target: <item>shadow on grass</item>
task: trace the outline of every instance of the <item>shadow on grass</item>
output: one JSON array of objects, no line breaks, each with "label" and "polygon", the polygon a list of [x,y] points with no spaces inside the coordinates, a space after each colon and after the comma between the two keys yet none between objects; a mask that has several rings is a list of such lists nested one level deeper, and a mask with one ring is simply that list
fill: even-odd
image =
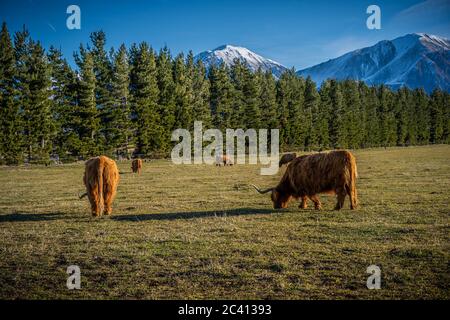
[{"label": "shadow on grass", "polygon": [[0,223],[5,222],[14,222],[35,221],[46,221],[53,220],[66,219],[66,218],[71,215],[60,213],[14,213],[10,214],[0,215]]},{"label": "shadow on grass", "polygon": [[219,217],[233,216],[246,215],[267,214],[278,213],[283,211],[281,210],[267,209],[245,208],[235,208],[237,209],[221,210],[202,211],[182,212],[164,213],[152,214],[141,214],[121,215],[111,216],[111,220],[126,221],[133,221],[160,220],[192,219],[198,218]]},{"label": "shadow on grass", "polygon": [[[282,212],[282,210],[247,208],[236,208],[238,209],[202,211],[181,212],[146,214],[138,214],[120,215],[104,216],[100,218],[108,218],[112,220],[123,221],[135,221],[158,220],[165,220],[188,219],[214,217],[220,217],[246,215],[265,214],[269,214]],[[0,214],[0,223],[7,222],[44,221],[76,219],[81,217],[80,216],[67,213],[13,213],[9,214]],[[92,218],[89,214],[80,218],[85,218],[100,219],[98,218]]]}]

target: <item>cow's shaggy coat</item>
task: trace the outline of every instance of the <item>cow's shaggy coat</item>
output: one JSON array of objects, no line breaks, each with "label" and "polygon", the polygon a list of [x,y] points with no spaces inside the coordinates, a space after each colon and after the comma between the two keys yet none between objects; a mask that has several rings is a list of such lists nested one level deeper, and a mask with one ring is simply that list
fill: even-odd
[{"label": "cow's shaggy coat", "polygon": [[115,161],[105,156],[99,156],[87,160],[85,164],[85,171],[83,181],[86,187],[86,194],[88,197],[91,205],[91,209],[93,216],[99,216],[103,213],[109,216],[112,212],[112,203],[116,195],[117,188],[119,181],[119,172]]},{"label": "cow's shaggy coat", "polygon": [[289,154],[284,154],[279,161],[279,167],[280,167],[285,164],[287,164],[293,160],[297,157],[297,154],[295,153],[287,153]]},{"label": "cow's shaggy coat", "polygon": [[132,165],[131,168],[133,173],[137,173],[139,174],[141,173],[142,165],[143,162],[142,159],[135,159],[132,161]]},{"label": "cow's shaggy coat", "polygon": [[291,198],[302,199],[301,207],[306,207],[306,197],[310,198],[314,203],[316,209],[321,209],[321,204],[317,194],[322,193],[332,193],[337,195],[337,203],[334,209],[338,210],[342,208],[346,195],[350,197],[350,208],[354,210],[357,206],[357,195],[356,186],[357,170],[355,157],[349,151],[334,151],[327,153],[321,153],[305,156],[298,157],[291,161],[278,185],[274,188],[270,188],[266,190],[262,191],[257,188],[258,192],[263,193],[272,191],[271,197],[275,208],[286,208]]}]

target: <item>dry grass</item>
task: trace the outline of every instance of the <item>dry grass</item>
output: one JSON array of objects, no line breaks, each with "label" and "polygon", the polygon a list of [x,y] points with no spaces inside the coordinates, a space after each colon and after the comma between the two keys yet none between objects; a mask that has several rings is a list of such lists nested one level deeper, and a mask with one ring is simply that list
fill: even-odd
[{"label": "dry grass", "polygon": [[[315,299],[356,298],[361,299],[450,298],[450,253],[449,228],[450,145],[356,151],[359,175],[358,187],[361,209],[350,211],[346,200],[345,209],[339,212],[332,211],[335,200],[330,196],[322,196],[325,210],[318,212],[312,209],[302,210],[293,202],[288,210],[272,211],[269,197],[260,195],[244,185],[250,182],[265,186],[275,185],[280,176],[260,176],[258,166],[243,165],[223,168],[205,165],[177,166],[163,160],[144,164],[142,176],[132,175],[129,162],[119,163],[122,174],[112,217],[90,218],[87,200],[77,200],[77,193],[82,190],[82,164],[47,167],[0,168],[0,299],[67,298],[148,298],[152,299],[167,298]],[[373,263],[382,268],[382,290],[366,289],[366,268]],[[82,274],[82,290],[66,289],[66,267],[74,264],[80,266]]]}]

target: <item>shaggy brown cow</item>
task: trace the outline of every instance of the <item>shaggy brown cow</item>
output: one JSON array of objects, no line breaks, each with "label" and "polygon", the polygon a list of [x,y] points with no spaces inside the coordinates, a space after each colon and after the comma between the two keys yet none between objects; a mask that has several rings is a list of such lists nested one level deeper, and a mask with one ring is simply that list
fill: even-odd
[{"label": "shaggy brown cow", "polygon": [[297,156],[297,154],[295,153],[287,153],[289,154],[284,154],[279,161],[279,167],[290,162],[296,158]]},{"label": "shaggy brown cow", "polygon": [[221,166],[221,165],[225,166],[227,165],[232,166],[233,164],[233,160],[231,156],[227,155],[217,155],[216,158],[216,166]]},{"label": "shaggy brown cow", "polygon": [[115,197],[117,188],[119,181],[119,172],[115,161],[105,156],[99,156],[87,160],[85,164],[85,171],[83,181],[86,187],[86,193],[79,197],[81,198],[87,195],[89,199],[93,216],[100,216],[103,210],[106,215],[110,215],[112,212],[112,203]]},{"label": "shaggy brown cow", "polygon": [[357,172],[356,161],[353,155],[347,151],[334,151],[327,153],[321,153],[299,157],[295,159],[291,162],[278,185],[274,188],[262,190],[253,185],[260,194],[271,192],[271,197],[275,208],[286,208],[291,198],[301,198],[302,202],[301,207],[306,207],[306,197],[310,198],[314,203],[316,209],[321,209],[321,204],[317,194],[320,193],[335,193],[337,196],[337,203],[334,210],[340,210],[343,206],[346,195],[350,197],[350,208],[354,210],[357,206],[357,197],[356,184]]},{"label": "shaggy brown cow", "polygon": [[143,162],[142,159],[135,159],[132,161],[132,165],[131,168],[133,173],[137,173],[139,174],[141,173],[142,165]]}]

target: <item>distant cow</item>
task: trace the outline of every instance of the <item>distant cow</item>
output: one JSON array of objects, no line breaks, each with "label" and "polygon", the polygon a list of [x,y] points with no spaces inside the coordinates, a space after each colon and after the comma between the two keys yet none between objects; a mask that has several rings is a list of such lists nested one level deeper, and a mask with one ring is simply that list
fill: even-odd
[{"label": "distant cow", "polygon": [[142,159],[135,159],[132,161],[132,165],[131,168],[133,173],[137,173],[139,174],[141,173],[142,165],[143,162]]},{"label": "distant cow", "polygon": [[357,170],[355,157],[349,151],[334,151],[327,153],[321,153],[299,157],[291,161],[277,187],[261,190],[253,184],[253,186],[260,194],[271,192],[271,198],[275,208],[286,208],[291,198],[302,199],[301,207],[306,207],[306,197],[310,198],[314,203],[316,209],[321,209],[321,203],[317,195],[320,193],[332,193],[337,195],[337,203],[334,210],[340,210],[343,206],[346,195],[350,197],[350,208],[354,210],[357,206],[357,195],[356,186]]},{"label": "distant cow", "polygon": [[106,215],[110,215],[112,212],[112,203],[115,197],[117,188],[119,181],[119,172],[115,161],[105,156],[99,156],[87,160],[85,164],[85,171],[83,181],[86,187],[86,193],[79,197],[81,198],[87,195],[89,199],[93,216],[100,216],[103,210]]},{"label": "distant cow", "polygon": [[217,155],[216,158],[216,166],[225,166],[227,165],[232,166],[234,163],[232,157],[231,157],[228,155]]},{"label": "distant cow", "polygon": [[297,154],[295,153],[287,153],[289,154],[284,154],[279,161],[279,167],[290,162],[296,158],[297,156]]}]

